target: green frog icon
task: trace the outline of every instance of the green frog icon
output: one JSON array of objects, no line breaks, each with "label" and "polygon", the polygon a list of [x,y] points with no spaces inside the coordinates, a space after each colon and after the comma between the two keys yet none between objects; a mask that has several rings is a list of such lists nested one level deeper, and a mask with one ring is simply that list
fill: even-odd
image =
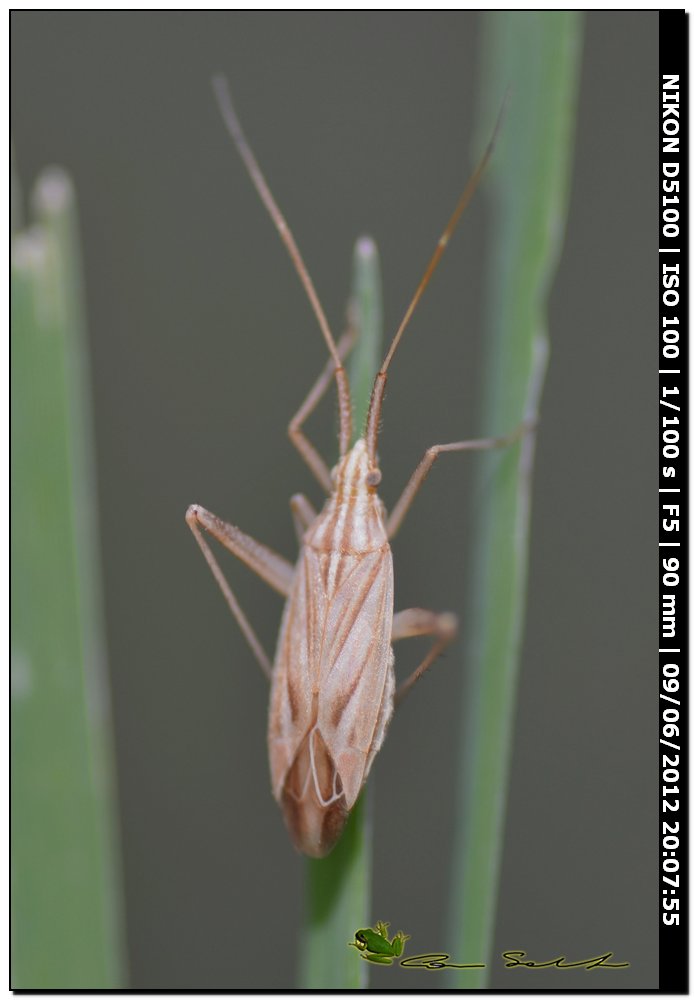
[{"label": "green frog icon", "polygon": [[388,930],[389,924],[380,921],[376,923],[375,929],[367,928],[360,929],[355,932],[355,940],[347,944],[359,950],[363,959],[379,964],[393,965],[393,958],[402,956],[405,941],[409,939],[411,935],[405,935],[402,931],[398,931],[390,941],[388,937]]}]

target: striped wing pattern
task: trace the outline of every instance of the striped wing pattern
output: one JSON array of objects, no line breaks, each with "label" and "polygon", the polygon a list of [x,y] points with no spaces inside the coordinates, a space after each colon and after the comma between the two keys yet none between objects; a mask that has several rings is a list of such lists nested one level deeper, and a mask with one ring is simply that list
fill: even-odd
[{"label": "striped wing pattern", "polygon": [[269,741],[273,793],[282,806],[293,841],[305,853],[323,856],[339,837],[383,739],[392,710],[394,684],[391,639],[393,604],[392,556],[387,545],[374,551],[354,555],[305,548],[298,564],[292,592],[286,606],[278,646],[271,699]]}]

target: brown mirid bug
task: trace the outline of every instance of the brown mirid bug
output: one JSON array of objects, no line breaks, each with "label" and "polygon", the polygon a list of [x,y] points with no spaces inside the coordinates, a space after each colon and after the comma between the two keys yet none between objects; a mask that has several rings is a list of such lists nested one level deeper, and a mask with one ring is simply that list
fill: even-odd
[{"label": "brown mirid bug", "polygon": [[[318,514],[304,495],[293,496],[290,502],[301,550],[295,565],[198,505],[190,506],[185,517],[232,612],[271,685],[268,737],[272,789],[295,847],[311,857],[324,857],[339,839],[384,739],[394,708],[454,637],[457,627],[455,615],[416,608],[394,612],[393,568],[390,544],[417,493],[440,453],[494,448],[510,444],[520,436],[522,427],[508,437],[462,441],[429,447],[389,515],[376,491],[381,479],[377,453],[378,433],[388,370],[403,333],[490,158],[500,122],[476,170],[468,181],[400,324],[374,382],[364,434],[351,448],[352,424],[350,390],[343,362],[355,337],[349,331],[336,343],[295,240],[267,185],[234,112],[225,78],[215,78],[214,87],[226,127],[290,256],[314,312],[329,352],[330,360],[289,425],[289,437],[329,497]],[[286,599],[273,666],[237,601],[200,528],[212,536]],[[301,427],[335,379],[339,406],[339,460],[332,473]],[[396,690],[392,643],[410,636],[432,635],[434,643],[420,665]]]}]

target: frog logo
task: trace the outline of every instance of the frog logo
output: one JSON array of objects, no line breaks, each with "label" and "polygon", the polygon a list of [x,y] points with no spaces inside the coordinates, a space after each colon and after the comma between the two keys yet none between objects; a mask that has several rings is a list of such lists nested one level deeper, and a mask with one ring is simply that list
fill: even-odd
[{"label": "frog logo", "polygon": [[363,928],[356,931],[354,941],[348,942],[349,946],[355,947],[361,954],[361,958],[377,964],[392,965],[394,958],[398,958],[403,954],[405,941],[409,940],[411,936],[398,931],[390,941],[388,937],[388,931],[389,923],[378,921],[374,928]]}]

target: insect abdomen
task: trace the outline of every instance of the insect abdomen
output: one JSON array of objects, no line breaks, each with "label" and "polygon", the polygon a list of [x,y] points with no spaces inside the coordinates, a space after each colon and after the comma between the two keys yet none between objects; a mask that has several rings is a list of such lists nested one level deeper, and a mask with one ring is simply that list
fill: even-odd
[{"label": "insect abdomen", "polygon": [[325,856],[336,843],[367,776],[374,757],[382,743],[393,708],[394,681],[391,642],[393,607],[393,561],[384,529],[381,503],[367,484],[368,460],[363,442],[358,442],[337,468],[335,492],[307,532],[283,618],[273,675],[269,727],[269,745],[273,792],[281,807],[295,847],[312,856]]},{"label": "insect abdomen", "polygon": [[[335,844],[365,780],[372,761],[383,740],[392,711],[394,683],[390,642],[392,625],[392,563],[390,551],[370,553],[364,556],[345,556],[337,571],[327,555],[305,548],[297,568],[295,584],[286,609],[277,652],[270,709],[269,744],[273,789],[296,847],[313,856],[324,856]],[[343,581],[328,600],[326,582],[341,577]]]}]

